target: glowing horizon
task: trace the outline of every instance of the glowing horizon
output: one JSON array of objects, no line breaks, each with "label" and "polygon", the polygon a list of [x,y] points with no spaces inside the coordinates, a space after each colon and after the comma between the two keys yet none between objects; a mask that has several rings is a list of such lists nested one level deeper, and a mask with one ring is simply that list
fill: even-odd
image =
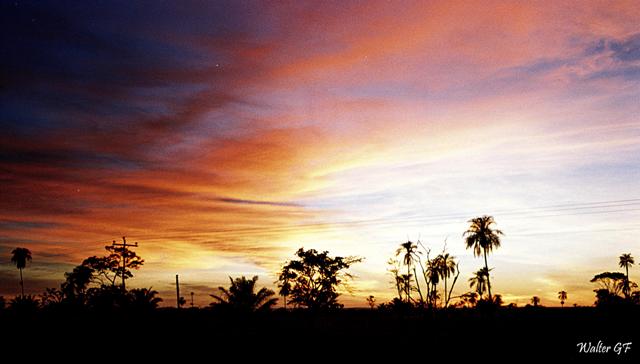
[{"label": "glowing horizon", "polygon": [[640,230],[640,43],[639,2],[446,2],[381,2],[323,3],[189,2],[176,6],[152,2],[106,6],[78,3],[59,5],[2,4],[11,28],[4,44],[0,153],[0,295],[11,296],[18,292],[17,271],[9,262],[11,249],[19,246],[31,249],[34,259],[25,272],[25,289],[36,294],[62,283],[64,274],[88,256],[103,254],[103,246],[123,236],[141,244],[137,251],[147,262],[129,283],[133,287],[154,287],[171,306],[174,274],[180,274],[184,292],[195,291],[199,306],[210,302],[208,295],[231,277],[260,275],[258,283],[272,288],[276,270],[300,247],[328,250],[332,255],[360,255],[367,260],[354,266],[354,294],[341,297],[348,306],[366,306],[365,298],[372,293],[381,303],[395,295],[385,264],[402,241],[418,239],[437,253],[446,239],[448,251],[460,260],[461,274],[453,295],[469,291],[467,280],[483,263],[464,247],[462,236],[471,217],[492,214],[505,234],[502,246],[489,256],[493,291],[522,306],[536,294],[546,306],[558,306],[557,291],[568,291],[568,304],[592,305],[595,298],[590,280],[597,272],[618,270],[618,256],[623,253],[640,254],[632,233]]}]

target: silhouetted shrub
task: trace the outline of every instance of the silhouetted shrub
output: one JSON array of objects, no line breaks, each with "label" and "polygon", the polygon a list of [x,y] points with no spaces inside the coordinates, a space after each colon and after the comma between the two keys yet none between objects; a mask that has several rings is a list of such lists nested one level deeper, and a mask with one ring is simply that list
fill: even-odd
[{"label": "silhouetted shrub", "polygon": [[243,276],[240,278],[233,279],[229,277],[231,284],[228,290],[223,287],[217,288],[221,291],[221,295],[210,295],[216,301],[211,304],[212,307],[225,310],[229,310],[237,312],[243,312],[266,311],[276,304],[278,298],[272,298],[275,292],[266,288],[262,288],[257,292],[255,292],[255,286],[259,276],[255,276],[249,280]]},{"label": "silhouetted shrub", "polygon": [[378,310],[387,312],[404,313],[411,311],[414,307],[413,303],[408,302],[397,297],[395,297],[391,302],[383,303],[378,306]]},{"label": "silhouetted shrub", "polygon": [[23,295],[25,296],[20,295],[11,300],[9,304],[9,308],[14,312],[20,314],[30,314],[34,313],[38,310],[39,306],[39,301],[37,297],[30,295]]}]

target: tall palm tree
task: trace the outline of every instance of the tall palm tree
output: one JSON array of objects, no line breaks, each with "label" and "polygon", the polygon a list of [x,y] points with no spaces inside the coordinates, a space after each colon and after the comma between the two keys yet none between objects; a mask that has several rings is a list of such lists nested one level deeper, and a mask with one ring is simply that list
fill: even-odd
[{"label": "tall palm tree", "polygon": [[463,236],[467,236],[465,241],[467,249],[473,248],[474,256],[478,256],[483,255],[487,274],[487,284],[489,299],[491,302],[492,300],[491,286],[489,276],[489,270],[487,260],[487,253],[500,246],[500,236],[503,235],[502,231],[492,228],[492,226],[495,222],[493,217],[485,215],[485,216],[477,217],[468,221],[471,223],[467,231],[464,232]]},{"label": "tall palm tree", "polygon": [[275,292],[266,288],[262,288],[255,293],[255,286],[259,276],[254,276],[251,280],[243,276],[240,278],[236,278],[235,280],[230,277],[231,285],[228,290],[223,287],[218,288],[223,294],[210,296],[216,300],[212,305],[219,305],[241,311],[259,311],[268,310],[277,303],[277,298],[272,298]]},{"label": "tall palm tree", "polygon": [[475,272],[474,275],[469,280],[470,288],[476,288],[476,292],[478,293],[479,299],[481,299],[487,287],[488,269],[484,267]]},{"label": "tall palm tree", "polygon": [[410,293],[412,285],[412,282],[414,278],[412,274],[403,274],[398,276],[399,283],[407,298],[407,303],[409,303]]},{"label": "tall palm tree", "polygon": [[437,257],[427,261],[426,277],[430,287],[430,292],[427,292],[428,299],[432,307],[437,307],[437,300],[438,296],[437,289],[440,279],[440,268]]},{"label": "tall palm tree", "polygon": [[622,254],[619,258],[619,265],[621,268],[625,268],[626,272],[626,278],[624,284],[624,293],[627,298],[630,296],[629,287],[629,267],[633,265],[635,263],[631,253],[625,253],[627,254]]},{"label": "tall palm tree", "polygon": [[279,293],[283,298],[284,309],[287,310],[287,299],[291,292],[292,288],[291,282],[294,281],[297,276],[292,270],[287,267],[283,267],[280,273],[278,283],[278,287],[280,288]]},{"label": "tall palm tree", "polygon": [[531,300],[532,303],[534,307],[537,307],[540,303],[541,300],[540,299],[538,296],[533,296]]},{"label": "tall palm tree", "polygon": [[[412,267],[414,263],[417,256],[417,245],[410,241],[405,242],[400,245],[396,252],[396,256],[402,256],[402,261],[407,267],[407,276],[411,276]],[[407,284],[405,288],[406,290],[407,302],[410,303],[410,295],[411,285]]]},{"label": "tall palm tree", "polygon": [[561,305],[563,308],[565,301],[566,301],[568,296],[566,291],[562,290],[563,291],[558,292],[558,298],[560,299]]},{"label": "tall palm tree", "polygon": [[18,269],[19,269],[20,273],[21,297],[22,295],[24,298],[24,286],[23,275],[22,270],[26,267],[27,261],[32,261],[32,255],[30,250],[26,248],[21,248],[17,247],[12,251],[12,255],[11,262],[15,264]]},{"label": "tall palm tree", "polygon": [[453,256],[451,256],[447,253],[440,255],[436,258],[440,276],[443,278],[444,286],[444,296],[445,306],[448,301],[447,294],[447,278],[451,276],[456,270],[456,264]]}]

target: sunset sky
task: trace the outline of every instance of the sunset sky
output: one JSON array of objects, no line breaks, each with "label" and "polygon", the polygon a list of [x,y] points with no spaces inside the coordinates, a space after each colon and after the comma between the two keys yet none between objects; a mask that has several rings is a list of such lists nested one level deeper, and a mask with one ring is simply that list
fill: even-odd
[{"label": "sunset sky", "polygon": [[[435,253],[446,247],[460,262],[461,273],[455,293],[468,292],[468,277],[484,263],[464,247],[462,236],[472,216],[493,215],[504,234],[502,247],[489,256],[493,293],[501,293],[505,301],[524,305],[536,294],[545,306],[559,305],[557,291],[568,291],[568,304],[593,304],[595,286],[588,281],[598,272],[618,270],[618,256],[623,253],[640,254],[640,1],[519,2],[389,1],[372,2],[114,1],[35,2],[3,1],[0,7],[1,41],[0,79],[0,295],[11,297],[19,292],[18,270],[10,263],[10,251],[18,246],[32,250],[34,260],[25,271],[25,291],[35,294],[59,285],[70,270],[87,256],[104,254],[104,245],[123,236],[140,244],[137,251],[146,261],[129,286],[156,288],[169,306],[174,303],[174,276],[180,274],[183,292],[195,292],[197,304],[207,305],[216,286],[228,284],[228,276],[260,275],[259,282],[272,288],[276,271],[300,246],[366,258],[354,268],[353,294],[341,297],[348,306],[366,306],[365,297],[373,293],[382,303],[395,295],[386,263],[401,242],[418,239]],[[633,267],[630,279],[640,280],[638,268]]]}]

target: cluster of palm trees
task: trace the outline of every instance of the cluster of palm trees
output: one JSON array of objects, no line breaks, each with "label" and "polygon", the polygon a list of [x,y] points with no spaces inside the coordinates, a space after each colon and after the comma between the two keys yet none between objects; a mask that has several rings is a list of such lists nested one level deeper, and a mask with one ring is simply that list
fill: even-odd
[{"label": "cluster of palm trees", "polygon": [[[448,306],[452,291],[459,274],[458,265],[453,256],[446,252],[446,246],[442,253],[433,258],[429,258],[430,250],[425,248],[420,241],[416,243],[408,241],[401,244],[397,250],[394,259],[388,260],[391,267],[390,271],[394,277],[394,281],[398,294],[398,301],[410,306],[415,305],[421,307],[436,307],[440,299],[443,306]],[[438,290],[439,282],[443,283],[442,296]],[[421,276],[424,281],[424,294],[420,282]],[[448,287],[448,281],[452,276],[454,277],[450,287]],[[422,260],[422,254],[426,255],[425,261]],[[402,266],[407,267],[405,275]],[[412,291],[417,293],[417,297],[412,295]],[[419,246],[426,251],[419,250]],[[421,275],[417,273],[420,268]]]},{"label": "cluster of palm trees", "polygon": [[[434,258],[430,258],[430,249],[425,248],[421,242],[408,241],[401,244],[397,250],[394,258],[390,259],[388,263],[391,267],[389,271],[393,276],[398,296],[396,302],[411,306],[434,308],[439,307],[447,308],[451,303],[452,293],[460,273],[459,264],[452,255],[446,252],[446,241],[444,250]],[[485,300],[484,294],[488,293],[487,301],[493,302],[494,298],[491,291],[490,270],[488,266],[487,255],[500,246],[502,231],[494,228],[495,221],[492,216],[481,216],[469,220],[470,226],[463,234],[467,249],[473,249],[474,256],[483,256],[485,265],[474,274],[469,280],[470,288],[476,290],[457,297],[461,300],[455,305],[473,305],[479,300]],[[421,277],[424,283],[424,295],[420,282]],[[442,290],[438,289],[442,282]],[[422,257],[426,257],[423,263]]]}]

